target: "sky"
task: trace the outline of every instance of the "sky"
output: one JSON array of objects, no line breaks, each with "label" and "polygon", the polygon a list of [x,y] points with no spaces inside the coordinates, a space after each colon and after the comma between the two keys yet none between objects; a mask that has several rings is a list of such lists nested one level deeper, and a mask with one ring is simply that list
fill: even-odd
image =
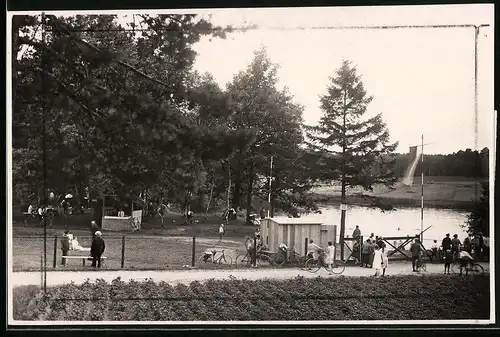
[{"label": "sky", "polygon": [[368,108],[367,117],[381,112],[391,135],[391,141],[399,141],[398,153],[407,153],[410,145],[419,145],[423,133],[426,153],[449,153],[475,147],[474,115],[474,28],[453,28],[372,30],[294,29],[300,27],[403,25],[491,24],[481,29],[478,41],[478,148],[491,147],[494,140],[493,72],[494,14],[493,5],[459,5],[455,6],[423,6],[275,9],[244,10],[236,9],[212,13],[212,23],[219,25],[257,24],[260,28],[242,33],[231,34],[226,40],[205,38],[194,47],[198,54],[195,66],[198,71],[211,73],[223,88],[237,72],[245,69],[253,57],[253,51],[265,46],[271,60],[279,65],[280,86],[287,86],[295,97],[296,102],[305,106],[304,121],[310,125],[316,124],[322,115],[319,105],[319,96],[325,93],[329,79],[344,59],[351,61],[356,67],[367,92],[374,97]]},{"label": "sky", "polygon": [[[374,97],[368,108],[366,118],[381,113],[390,133],[391,141],[399,141],[397,152],[407,153],[411,145],[419,145],[423,133],[426,154],[447,154],[468,148],[475,149],[474,76],[474,28],[352,29],[345,28],[351,26],[485,24],[491,25],[481,29],[478,39],[478,124],[477,150],[493,147],[495,126],[493,72],[494,50],[494,8],[492,4],[477,5],[348,7],[239,9],[167,10],[162,13],[197,13],[203,16],[211,15],[211,23],[223,26],[257,25],[257,29],[229,34],[226,39],[205,37],[193,47],[198,53],[194,67],[200,72],[210,72],[223,89],[240,70],[245,70],[252,60],[255,51],[265,47],[272,62],[279,65],[279,87],[287,86],[295,98],[295,102],[304,106],[304,122],[309,125],[315,125],[323,114],[319,106],[319,96],[325,93],[329,80],[344,59],[356,66],[368,94]],[[118,14],[120,22],[130,21],[135,11],[91,12],[81,14]],[[59,15],[76,14],[59,12]]]}]

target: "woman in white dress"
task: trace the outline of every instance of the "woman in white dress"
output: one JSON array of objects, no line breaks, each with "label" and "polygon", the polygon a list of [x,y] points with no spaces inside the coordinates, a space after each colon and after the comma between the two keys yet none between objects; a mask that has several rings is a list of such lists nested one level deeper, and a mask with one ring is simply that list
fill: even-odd
[{"label": "woman in white dress", "polygon": [[374,247],[373,259],[372,268],[375,269],[375,273],[374,276],[379,276],[380,274],[380,270],[382,269],[383,263],[383,257],[382,252],[379,246],[378,245]]},{"label": "woman in white dress", "polygon": [[386,276],[385,275],[386,268],[388,268],[388,263],[389,265],[387,253],[385,248],[383,248],[381,249],[382,259],[382,276]]},{"label": "woman in white dress", "polygon": [[332,268],[335,263],[334,259],[335,251],[335,247],[331,241],[329,241],[328,244],[328,246],[326,250],[325,264],[328,266],[329,274],[330,275],[332,275]]}]

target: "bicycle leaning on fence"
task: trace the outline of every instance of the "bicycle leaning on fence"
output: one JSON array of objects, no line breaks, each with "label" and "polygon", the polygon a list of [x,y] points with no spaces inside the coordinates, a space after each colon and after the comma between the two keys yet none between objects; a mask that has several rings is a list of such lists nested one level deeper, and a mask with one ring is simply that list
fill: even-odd
[{"label": "bicycle leaning on fence", "polygon": [[278,251],[270,256],[270,260],[273,265],[280,267],[286,264],[289,265],[297,266],[300,268],[304,268],[306,260],[306,257],[300,255],[295,251],[293,247],[289,248],[285,246],[281,246]]},{"label": "bicycle leaning on fence", "polygon": [[426,263],[424,259],[423,253],[420,253],[418,259],[416,260],[416,264],[415,266],[417,271],[422,271],[420,270],[426,271]]},{"label": "bicycle leaning on fence", "polygon": [[323,252],[319,255],[318,259],[310,258],[306,261],[304,269],[309,272],[314,273],[318,272],[321,268],[323,268],[330,273],[337,274],[341,274],[344,272],[345,268],[345,263],[342,261],[338,260],[334,261],[334,263],[331,269],[330,269],[328,265],[326,265],[324,261],[325,257],[325,253]]},{"label": "bicycle leaning on fence", "polygon": [[[253,249],[248,249],[245,254],[240,254],[236,257],[235,262],[235,264],[247,265],[251,265],[252,261]],[[256,253],[256,264],[260,266],[267,266],[271,264],[270,258],[269,256],[262,253],[258,250]]]},{"label": "bicycle leaning on fence", "polygon": [[230,265],[232,264],[232,260],[231,256],[226,256],[223,249],[219,252],[221,253],[218,258],[216,256],[218,252],[219,251],[213,250],[204,252],[204,253],[200,258],[200,262],[208,263],[221,264],[225,264]]}]

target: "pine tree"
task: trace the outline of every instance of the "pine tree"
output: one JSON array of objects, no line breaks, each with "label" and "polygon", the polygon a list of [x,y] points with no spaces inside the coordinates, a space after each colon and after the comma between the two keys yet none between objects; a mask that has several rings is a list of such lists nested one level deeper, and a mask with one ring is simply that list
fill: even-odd
[{"label": "pine tree", "polygon": [[[397,177],[392,172],[394,165],[391,153],[397,148],[397,143],[389,143],[389,133],[382,118],[382,113],[370,118],[364,118],[367,108],[373,97],[368,95],[364,88],[361,78],[356,74],[356,69],[347,61],[343,61],[342,65],[336,72],[335,76],[330,78],[330,83],[327,89],[327,94],[320,96],[320,104],[323,114],[317,126],[308,128],[309,145],[316,153],[320,155],[323,167],[321,171],[321,180],[325,182],[340,180],[341,184],[341,203],[346,204],[346,192],[348,188],[361,187],[366,190],[372,190],[374,185],[379,184],[391,186],[397,181]],[[342,209],[340,235],[341,255],[343,259],[343,247],[345,227],[345,209]]]}]

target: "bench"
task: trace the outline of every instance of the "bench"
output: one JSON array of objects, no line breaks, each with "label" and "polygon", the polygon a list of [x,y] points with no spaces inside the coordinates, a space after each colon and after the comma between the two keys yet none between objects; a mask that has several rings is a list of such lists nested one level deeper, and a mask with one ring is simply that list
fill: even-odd
[{"label": "bench", "polygon": [[[67,259],[81,259],[82,261],[82,265],[85,266],[85,261],[92,261],[92,257],[88,256],[76,256],[72,255],[74,256],[62,256],[62,258]],[[104,260],[108,258],[104,256],[103,256],[102,255],[101,260]]]}]

